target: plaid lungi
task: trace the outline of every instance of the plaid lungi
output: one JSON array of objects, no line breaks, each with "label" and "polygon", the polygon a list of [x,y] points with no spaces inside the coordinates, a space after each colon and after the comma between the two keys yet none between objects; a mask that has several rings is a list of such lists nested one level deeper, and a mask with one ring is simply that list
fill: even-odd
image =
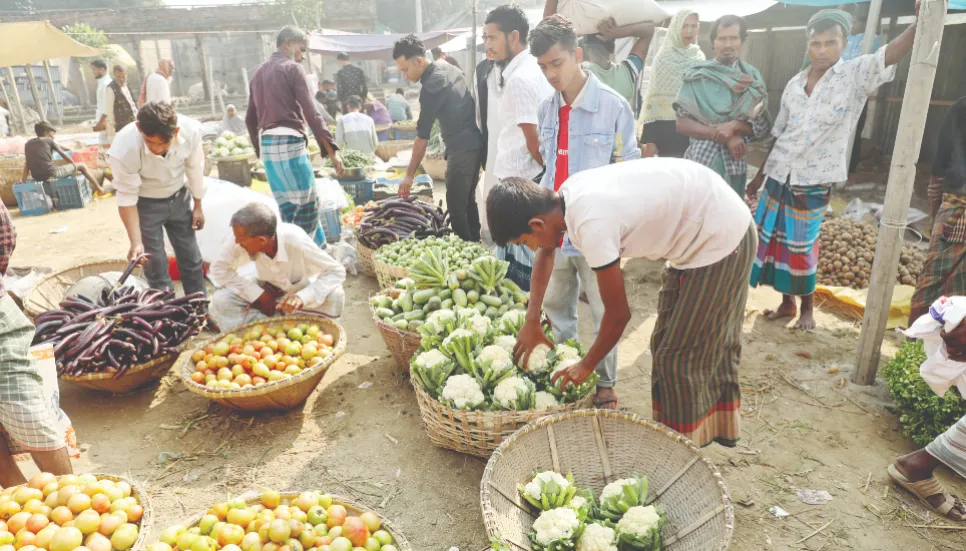
[{"label": "plaid lungi", "polygon": [[301,136],[286,136],[265,135],[261,136],[261,153],[267,177],[283,221],[297,225],[303,229],[319,245],[324,247],[326,243],[325,235],[320,223],[320,203],[315,185],[315,176],[307,151],[305,138]]},{"label": "plaid lungi", "polygon": [[34,334],[34,327],[9,296],[3,294],[0,298],[0,437],[4,437],[12,453],[18,455],[36,451],[53,451],[68,447],[72,457],[80,457],[69,418],[60,408],[58,396],[48,397],[44,394],[42,377],[37,364],[29,352],[30,344]]},{"label": "plaid lungi", "polygon": [[716,441],[724,446],[734,446],[740,435],[740,388],[738,374],[741,351],[741,332],[749,289],[747,283],[755,256],[757,236],[754,226],[749,226],[746,236],[733,253],[716,263],[702,268],[683,270],[666,267],[659,296],[658,315],[651,341],[653,358],[652,377],[652,411],[654,419],[683,434],[700,447]]},{"label": "plaid lungi", "polygon": [[930,240],[928,253],[916,286],[916,290],[911,300],[911,308],[913,312],[927,310],[932,303],[941,296],[966,295],[966,227],[966,197],[952,194],[944,194],[942,204],[935,219]]},{"label": "plaid lungi", "polygon": [[966,477],[966,417],[964,417],[924,448],[928,453],[943,463],[962,477]]},{"label": "plaid lungi", "polygon": [[719,154],[707,166],[713,170],[726,181],[729,185],[744,201],[745,197],[745,193],[747,182],[747,173],[734,175],[733,173],[729,175],[726,164],[726,160],[723,154]]},{"label": "plaid lungi", "polygon": [[784,294],[799,296],[811,295],[815,291],[819,250],[818,237],[831,194],[831,184],[803,187],[796,187],[768,178],[758,203],[755,219],[759,234],[758,250],[750,281],[751,286],[767,285]]}]

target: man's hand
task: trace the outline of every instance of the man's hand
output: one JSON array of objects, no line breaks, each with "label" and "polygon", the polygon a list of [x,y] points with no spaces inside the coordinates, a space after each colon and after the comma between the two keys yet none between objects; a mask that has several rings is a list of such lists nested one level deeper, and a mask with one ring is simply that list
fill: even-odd
[{"label": "man's hand", "polygon": [[331,161],[336,173],[340,177],[344,175],[344,167],[343,162],[340,155],[338,151],[331,155]]},{"label": "man's hand", "polygon": [[[127,258],[129,262],[133,261],[140,256],[144,254],[144,248],[142,243],[138,242],[139,243],[132,243],[129,249],[128,253]],[[138,265],[143,265],[148,259],[143,259]]]},{"label": "man's hand", "polygon": [[559,383],[560,388],[566,389],[567,385],[571,383],[576,386],[580,386],[594,371],[593,367],[581,360],[567,368],[552,375],[552,383]]},{"label": "man's hand", "polygon": [[758,192],[762,186],[764,182],[764,174],[761,172],[759,172],[746,188],[746,194],[749,199],[753,199],[757,197]]},{"label": "man's hand", "polygon": [[291,293],[284,296],[279,303],[277,309],[287,316],[304,308],[304,302],[297,294]]},{"label": "man's hand", "polygon": [[205,219],[202,208],[200,202],[197,202],[192,210],[192,228],[196,231],[203,229],[205,223]]},{"label": "man's hand", "polygon": [[104,131],[106,124],[103,120],[96,123],[93,128],[93,131],[98,132]]},{"label": "man's hand", "polygon": [[270,317],[274,315],[276,310],[276,306],[275,295],[265,290],[253,305],[264,315]]},{"label": "man's hand", "polygon": [[[916,0],[915,3],[915,13],[917,17],[919,16],[921,7],[921,0]],[[948,7],[948,3],[947,1],[947,5]]]},{"label": "man's hand", "polygon": [[948,333],[944,329],[941,333],[941,337],[946,345],[946,349],[949,359],[959,362],[966,362],[966,323],[960,323],[958,326]]},{"label": "man's hand", "polygon": [[602,19],[597,26],[597,37],[603,40],[614,40],[619,38],[617,31],[619,28],[614,17],[613,16]]},{"label": "man's hand", "polygon": [[942,203],[944,178],[932,177],[927,189],[927,194],[931,216],[935,218]]},{"label": "man's hand", "polygon": [[726,144],[735,136],[737,129],[737,121],[730,121],[728,122],[713,126],[715,132],[713,138],[713,140],[719,143]]},{"label": "man's hand", "polygon": [[517,337],[517,342],[514,348],[514,358],[517,364],[525,367],[532,351],[541,343],[553,349],[553,345],[545,335],[539,322],[527,322],[521,329]]},{"label": "man's hand", "polygon": [[737,160],[742,160],[748,154],[747,145],[744,139],[738,135],[733,135],[727,142],[727,146],[733,158]]},{"label": "man's hand", "polygon": [[413,184],[413,178],[407,175],[400,184],[398,193],[401,198],[408,198]]}]

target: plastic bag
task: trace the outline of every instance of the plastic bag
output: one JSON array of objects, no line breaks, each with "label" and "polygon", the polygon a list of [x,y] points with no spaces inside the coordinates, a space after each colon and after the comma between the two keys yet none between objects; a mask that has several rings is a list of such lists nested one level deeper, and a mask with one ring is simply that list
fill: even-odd
[{"label": "plastic bag", "polygon": [[934,392],[942,398],[950,386],[956,386],[962,396],[966,396],[966,363],[951,360],[948,356],[945,343],[940,335],[942,331],[950,332],[958,326],[966,316],[966,297],[954,296],[952,297],[940,297],[931,305],[928,313],[921,316],[906,330],[902,332],[906,337],[922,339],[927,358],[920,367],[920,374]]},{"label": "plastic bag", "polygon": [[344,190],[337,180],[328,178],[316,178],[316,189],[319,196],[321,207],[323,209],[336,209],[340,211],[348,207],[348,202]]},{"label": "plastic bag", "polygon": [[330,246],[327,250],[331,256],[341,263],[349,274],[353,276],[357,276],[361,269],[361,265],[356,244],[356,239],[351,228],[344,227],[342,231],[340,241]]},{"label": "plastic bag", "polygon": [[577,34],[594,34],[600,21],[608,17],[614,17],[618,26],[622,26],[643,21],[649,21],[659,24],[669,17],[668,13],[653,0],[561,0],[558,5],[557,12],[573,23]]}]

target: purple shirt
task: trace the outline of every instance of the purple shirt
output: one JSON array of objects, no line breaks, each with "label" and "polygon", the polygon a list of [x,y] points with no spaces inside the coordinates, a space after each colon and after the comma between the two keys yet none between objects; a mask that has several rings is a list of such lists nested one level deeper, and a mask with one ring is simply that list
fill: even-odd
[{"label": "purple shirt", "polygon": [[373,100],[373,102],[367,106],[367,113],[373,120],[376,125],[388,125],[392,124],[392,118],[387,108],[382,103],[377,100]]},{"label": "purple shirt", "polygon": [[259,131],[285,126],[303,133],[306,122],[311,129],[321,149],[322,157],[328,153],[324,143],[328,143],[334,151],[338,149],[328,128],[316,107],[313,95],[308,88],[305,71],[302,66],[277,51],[255,73],[250,86],[250,99],[246,117],[246,124],[253,147],[258,153],[260,148]]}]

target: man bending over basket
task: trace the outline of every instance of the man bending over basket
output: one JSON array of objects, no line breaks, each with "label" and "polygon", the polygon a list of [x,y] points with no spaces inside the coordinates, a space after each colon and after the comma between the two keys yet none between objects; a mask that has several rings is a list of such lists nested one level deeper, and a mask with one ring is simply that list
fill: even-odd
[{"label": "man bending over basket", "polygon": [[[235,239],[211,266],[211,278],[223,288],[214,293],[209,314],[224,332],[245,323],[280,314],[286,315],[302,311],[336,319],[342,315],[345,297],[342,285],[346,277],[345,268],[317,245],[301,227],[290,223],[279,223],[276,214],[267,206],[261,203],[251,203],[232,215],[231,224]],[[238,270],[251,262],[255,262],[256,278],[243,276]]]},{"label": "man bending over basket", "polygon": [[596,339],[582,361],[552,376],[564,384],[581,384],[617,343],[631,318],[620,262],[621,258],[640,258],[668,260],[659,297],[658,316],[650,344],[653,355],[652,394],[654,418],[704,446],[714,441],[733,447],[739,438],[740,387],[737,372],[741,348],[741,329],[748,292],[747,282],[757,249],[757,233],[747,206],[721,177],[712,170],[694,162],[671,158],[629,161],[586,170],[570,176],[557,192],[520,178],[507,178],[489,193],[486,206],[493,239],[501,246],[509,242],[525,245],[536,251],[532,274],[530,306],[514,352],[519,365],[526,365],[530,353],[538,344],[550,345],[540,326],[540,312],[557,251],[566,236],[595,272],[605,310]]}]

